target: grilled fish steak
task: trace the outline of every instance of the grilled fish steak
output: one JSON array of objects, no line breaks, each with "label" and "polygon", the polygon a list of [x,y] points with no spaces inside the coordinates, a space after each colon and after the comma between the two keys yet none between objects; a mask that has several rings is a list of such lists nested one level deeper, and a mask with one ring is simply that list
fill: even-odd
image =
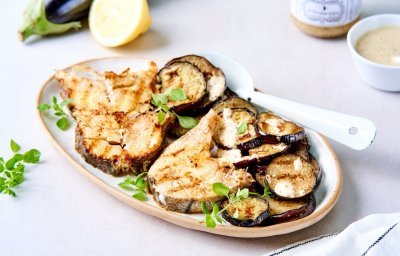
[{"label": "grilled fish steak", "polygon": [[144,71],[140,71],[132,72],[128,69],[118,75],[112,72],[107,72],[101,74],[86,66],[75,66],[69,70],[63,71],[58,71],[55,76],[59,84],[61,91],[61,95],[65,98],[70,98],[74,101],[69,105],[72,110],[94,111],[94,113],[135,112],[145,113],[150,107],[150,102],[152,97],[152,93],[156,93],[155,83],[158,70],[157,66],[154,62],[150,62],[148,69]]},{"label": "grilled fish steak", "polygon": [[185,213],[201,213],[201,202],[211,203],[221,200],[212,190],[212,184],[218,182],[222,182],[233,191],[239,188],[249,187],[254,181],[252,177],[246,170],[233,168],[229,166],[224,166],[219,163],[218,158],[212,157],[211,152],[213,145],[212,139],[217,118],[217,114],[211,109],[210,112],[202,118],[198,125],[167,147],[150,168],[148,176],[149,187],[155,198],[162,206],[169,210]]},{"label": "grilled fish steak", "polygon": [[116,74],[112,72],[98,73],[88,67],[76,66],[66,71],[60,71],[55,75],[60,85],[62,96],[73,100],[70,106],[73,116],[77,122],[76,130],[75,147],[87,162],[107,173],[117,176],[145,171],[160,153],[166,144],[166,134],[168,127],[174,122],[174,117],[167,115],[164,121],[160,124],[158,123],[157,112],[153,111],[150,104],[152,93],[156,93],[155,84],[158,71],[156,64],[151,62],[148,69],[143,71],[132,72],[128,69],[120,74]]}]

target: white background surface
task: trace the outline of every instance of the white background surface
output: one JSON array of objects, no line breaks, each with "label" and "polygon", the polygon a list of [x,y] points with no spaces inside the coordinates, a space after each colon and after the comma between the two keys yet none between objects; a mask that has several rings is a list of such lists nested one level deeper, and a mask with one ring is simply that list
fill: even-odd
[{"label": "white background surface", "polygon": [[[14,138],[25,149],[36,147],[42,151],[42,164],[28,168],[25,182],[18,190],[16,199],[0,194],[0,255],[200,255],[259,255],[290,243],[321,234],[338,231],[360,218],[373,213],[387,213],[400,211],[399,197],[400,171],[400,93],[388,93],[375,90],[365,85],[359,78],[354,68],[344,39],[322,40],[309,37],[298,30],[290,20],[288,1],[265,0],[239,1],[190,1],[186,0],[164,1],[149,1],[153,20],[151,30],[127,46],[116,49],[107,49],[100,46],[93,40],[87,28],[75,33],[33,41],[27,44],[20,43],[16,35],[26,1],[1,1],[2,32],[0,42],[0,156],[10,156],[8,146],[10,138]],[[244,64],[252,75],[256,86],[272,94],[316,106],[370,118],[376,123],[378,131],[375,142],[366,150],[357,152],[333,142],[333,146],[342,164],[344,175],[343,193],[336,207],[320,222],[301,231],[271,238],[245,239],[222,237],[185,229],[143,214],[121,203],[80,175],[53,147],[40,126],[36,113],[35,99],[40,86],[55,70],[86,59],[110,56],[141,56],[159,58],[168,58],[201,50],[217,51],[230,55]],[[364,0],[363,16],[375,13],[400,13],[400,5],[397,0],[373,1]]]}]

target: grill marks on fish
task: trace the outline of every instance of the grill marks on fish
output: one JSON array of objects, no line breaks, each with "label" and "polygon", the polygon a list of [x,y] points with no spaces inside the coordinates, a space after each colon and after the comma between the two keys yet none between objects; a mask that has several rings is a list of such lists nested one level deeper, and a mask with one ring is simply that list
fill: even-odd
[{"label": "grill marks on fish", "polygon": [[254,180],[246,170],[233,168],[228,166],[224,166],[219,163],[217,158],[213,157],[210,152],[213,145],[212,137],[214,132],[215,124],[217,116],[215,112],[211,110],[207,115],[203,117],[198,125],[167,147],[154,163],[151,167],[148,173],[149,186],[156,199],[165,209],[181,212],[197,213],[201,212],[200,202],[215,202],[221,200],[212,190],[212,184],[216,182],[222,182],[234,191],[238,188],[249,187]]},{"label": "grill marks on fish", "polygon": [[132,72],[128,69],[119,74],[112,72],[99,73],[86,66],[76,66],[66,71],[57,71],[56,78],[59,83],[63,97],[70,97],[73,101],[70,106],[73,117],[77,120],[76,137],[76,148],[82,154],[86,161],[108,173],[119,176],[131,172],[138,173],[151,164],[165,146],[165,136],[166,130],[175,118],[168,114],[162,124],[158,124],[157,113],[153,111],[150,102],[153,94],[156,90],[155,86],[158,69],[155,63],[151,62],[147,70]]}]

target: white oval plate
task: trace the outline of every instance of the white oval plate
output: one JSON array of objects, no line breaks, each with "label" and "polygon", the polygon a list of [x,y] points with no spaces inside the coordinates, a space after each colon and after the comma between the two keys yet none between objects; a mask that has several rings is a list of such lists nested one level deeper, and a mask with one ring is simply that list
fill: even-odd
[{"label": "white oval plate", "polygon": [[[72,127],[66,131],[61,131],[56,125],[56,121],[54,117],[39,112],[39,118],[43,125],[44,129],[49,136],[51,141],[60,152],[65,157],[70,161],[75,168],[103,189],[120,200],[138,210],[157,217],[186,228],[227,236],[248,238],[257,237],[266,237],[293,232],[309,226],[319,221],[333,208],[339,197],[342,185],[342,178],[341,167],[335,154],[325,138],[316,132],[306,129],[307,136],[311,145],[311,152],[317,159],[323,171],[323,177],[319,186],[315,192],[317,204],[316,210],[310,215],[302,219],[266,227],[255,227],[249,228],[233,226],[229,224],[219,225],[214,229],[206,227],[203,221],[205,215],[199,214],[184,214],[168,211],[162,208],[151,198],[145,202],[140,201],[130,196],[131,192],[122,190],[118,185],[125,177],[114,177],[105,173],[85,162],[81,155],[76,152],[74,146],[74,128]],[[120,72],[129,67],[133,70],[145,69],[150,60],[145,58],[121,57],[97,59],[85,61],[78,64],[86,64],[99,71],[109,71]],[[59,91],[57,83],[52,75],[43,85],[38,95],[37,104],[41,104],[47,102],[51,102],[52,96],[59,96]],[[160,68],[165,64],[165,61],[154,60]]]}]

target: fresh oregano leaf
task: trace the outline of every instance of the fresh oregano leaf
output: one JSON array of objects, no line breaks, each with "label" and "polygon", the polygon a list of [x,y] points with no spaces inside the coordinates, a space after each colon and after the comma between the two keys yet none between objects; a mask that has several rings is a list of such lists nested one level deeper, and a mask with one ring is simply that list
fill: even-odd
[{"label": "fresh oregano leaf", "polygon": [[207,214],[206,215],[206,226],[210,228],[214,228],[216,227],[216,223],[212,217],[211,215]]},{"label": "fresh oregano leaf", "polygon": [[160,124],[165,120],[166,114],[164,111],[159,111],[157,115],[158,123]]},{"label": "fresh oregano leaf", "polygon": [[187,97],[184,90],[180,88],[174,88],[176,89],[172,89],[169,94],[169,98],[173,101],[182,101],[187,99]]},{"label": "fresh oregano leaf", "polygon": [[15,153],[19,151],[20,150],[20,146],[12,139],[11,138],[10,144],[11,150]]},{"label": "fresh oregano leaf", "polygon": [[25,163],[38,163],[40,160],[41,152],[39,150],[35,149],[32,149],[28,151],[23,155],[23,159]]},{"label": "fresh oregano leaf", "polygon": [[41,104],[37,106],[37,109],[41,111],[45,111],[50,109],[51,107],[49,104],[45,103],[43,104]]},{"label": "fresh oregano leaf", "polygon": [[222,183],[215,183],[213,184],[212,185],[212,189],[215,194],[219,196],[228,196],[229,192],[230,189]]},{"label": "fresh oregano leaf", "polygon": [[70,123],[67,117],[63,117],[59,119],[56,124],[57,124],[57,125],[60,129],[64,131],[68,129],[70,127]]},{"label": "fresh oregano leaf", "polygon": [[243,122],[244,123],[241,123],[237,129],[237,134],[242,134],[247,131],[248,127],[247,129],[247,123]]},{"label": "fresh oregano leaf", "polygon": [[190,129],[196,126],[198,122],[195,118],[187,116],[181,116],[177,115],[178,120],[181,127],[188,129]]}]

